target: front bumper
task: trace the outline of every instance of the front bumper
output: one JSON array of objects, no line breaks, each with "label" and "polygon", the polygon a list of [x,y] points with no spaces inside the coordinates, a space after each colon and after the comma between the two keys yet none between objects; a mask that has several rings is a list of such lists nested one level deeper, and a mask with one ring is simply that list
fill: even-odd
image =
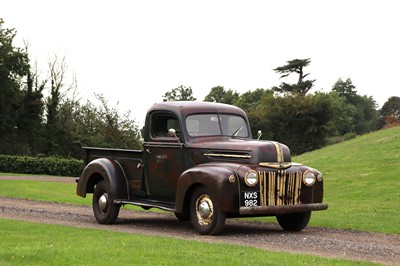
[{"label": "front bumper", "polygon": [[310,204],[289,205],[277,206],[264,206],[244,207],[240,207],[239,212],[242,215],[262,215],[271,216],[287,214],[292,213],[298,213],[312,211],[326,210],[328,208],[328,204],[326,203],[314,203]]}]

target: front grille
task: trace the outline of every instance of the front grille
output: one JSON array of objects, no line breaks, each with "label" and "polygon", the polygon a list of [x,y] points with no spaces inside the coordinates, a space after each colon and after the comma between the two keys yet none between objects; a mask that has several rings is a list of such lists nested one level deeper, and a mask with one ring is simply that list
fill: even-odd
[{"label": "front grille", "polygon": [[271,206],[292,205],[296,205],[300,204],[300,196],[302,181],[302,172],[290,172],[288,173],[284,170],[279,170],[272,172],[259,171],[260,178],[261,206]]}]

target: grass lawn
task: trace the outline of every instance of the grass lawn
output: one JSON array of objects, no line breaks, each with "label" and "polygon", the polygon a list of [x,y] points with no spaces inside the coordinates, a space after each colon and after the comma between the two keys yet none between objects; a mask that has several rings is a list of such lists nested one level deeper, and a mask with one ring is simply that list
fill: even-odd
[{"label": "grass lawn", "polygon": [[294,158],[294,160],[311,166],[322,171],[324,175],[324,199],[329,205],[329,210],[321,212],[314,212],[311,221],[312,225],[328,227],[374,231],[388,233],[400,233],[400,179],[400,127],[384,130],[362,136],[355,139],[302,155]]},{"label": "grass lawn", "polygon": [[0,265],[374,265],[369,263],[324,258],[313,256],[265,251],[255,248],[223,244],[214,244],[185,240],[180,240],[162,237],[136,235],[93,229],[84,229],[53,225],[48,225],[0,219]]},{"label": "grass lawn", "polygon": [[83,205],[87,205],[91,204],[91,197],[83,198],[76,196],[76,184],[74,183],[69,184],[58,182],[49,182],[29,180],[0,180],[0,195],[4,196],[17,198],[37,200],[54,202],[76,204]]}]

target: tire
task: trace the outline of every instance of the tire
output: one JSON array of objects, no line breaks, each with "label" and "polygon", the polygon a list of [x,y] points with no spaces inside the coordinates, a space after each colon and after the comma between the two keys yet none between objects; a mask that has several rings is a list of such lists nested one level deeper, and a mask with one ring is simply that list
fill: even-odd
[{"label": "tire", "polygon": [[190,215],[191,221],[194,227],[200,234],[205,235],[215,235],[219,234],[222,230],[224,226],[226,217],[226,213],[220,209],[213,195],[210,194],[207,188],[203,187],[198,187],[194,192],[191,199],[190,208]]},{"label": "tire", "polygon": [[306,212],[302,213],[298,213],[288,214],[277,216],[276,217],[279,224],[284,230],[289,231],[300,231],[304,229],[307,225],[309,221],[311,216],[311,212]]},{"label": "tire", "polygon": [[119,214],[120,206],[113,203],[113,199],[109,195],[111,188],[109,183],[102,179],[96,186],[94,191],[92,204],[94,215],[98,223],[103,224],[113,224],[116,220]]},{"label": "tire", "polygon": [[190,219],[190,213],[186,211],[179,213],[174,213],[176,217],[179,221],[189,221]]}]

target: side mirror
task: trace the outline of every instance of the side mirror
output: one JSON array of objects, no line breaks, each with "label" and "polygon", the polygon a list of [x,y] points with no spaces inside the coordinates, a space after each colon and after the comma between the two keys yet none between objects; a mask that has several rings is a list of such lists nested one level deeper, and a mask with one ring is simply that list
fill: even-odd
[{"label": "side mirror", "polygon": [[174,128],[170,128],[168,131],[168,137],[176,137],[177,139],[176,130]]},{"label": "side mirror", "polygon": [[176,133],[176,130],[174,128],[170,128],[168,131],[168,136],[171,137],[175,137],[177,141],[181,144],[182,144],[179,139],[179,138]]},{"label": "side mirror", "polygon": [[258,141],[262,135],[262,131],[260,130],[258,130],[257,135],[258,136],[257,139]]}]

